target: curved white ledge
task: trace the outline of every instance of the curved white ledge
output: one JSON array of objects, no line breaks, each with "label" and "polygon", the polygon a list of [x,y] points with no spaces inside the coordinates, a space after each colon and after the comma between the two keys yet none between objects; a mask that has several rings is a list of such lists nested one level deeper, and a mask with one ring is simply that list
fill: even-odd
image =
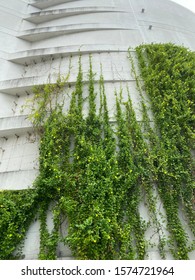
[{"label": "curved white ledge", "polygon": [[61,4],[71,2],[80,1],[82,0],[29,0],[29,4],[37,8],[42,9],[48,8],[53,6]]},{"label": "curved white ledge", "polygon": [[5,137],[16,134],[20,134],[29,131],[29,132],[33,130],[31,122],[27,119],[27,115],[20,115],[22,116],[17,116],[0,118],[0,137]]},{"label": "curved white ledge", "polygon": [[[48,76],[42,77],[31,77],[16,79],[9,80],[2,82],[0,82],[0,92],[12,95],[15,95],[19,97],[22,95],[28,94],[32,93],[32,90],[33,86],[43,85],[47,83],[48,83]],[[135,79],[131,78],[129,73],[129,78],[117,78],[113,79],[112,77],[106,79],[105,77],[104,81],[106,83],[112,83],[131,82],[135,82]],[[76,83],[76,75],[75,78],[67,82],[67,85],[72,85],[73,87]],[[94,83],[99,83],[99,79],[98,77],[94,79]],[[56,77],[53,77],[53,81],[49,82],[55,84],[56,80]],[[88,84],[88,79],[84,79],[83,82],[84,84]]]},{"label": "curved white ledge", "polygon": [[84,23],[85,24],[75,24],[59,26],[49,27],[31,29],[20,32],[19,36],[17,36],[18,38],[23,39],[27,41],[33,42],[62,35],[67,34],[71,34],[75,33],[91,31],[106,30],[137,30],[137,28],[130,28],[128,24],[118,24],[110,23],[112,24],[96,23],[92,23],[88,24]]},{"label": "curved white ledge", "polygon": [[57,47],[43,48],[39,49],[22,51],[14,53],[7,55],[9,58],[8,60],[12,62],[24,65],[27,65],[32,63],[36,63],[54,58],[64,57],[82,54],[104,53],[107,52],[127,52],[129,45],[127,46],[115,45],[96,45],[92,44],[90,45],[74,45]]},{"label": "curved white ledge", "polygon": [[114,13],[118,12],[119,13],[127,13],[129,12],[115,7],[107,6],[103,6],[99,7],[95,6],[94,7],[90,6],[92,7],[81,7],[62,9],[52,10],[36,12],[35,13],[31,13],[30,16],[23,18],[26,20],[33,23],[37,24],[41,23],[60,18],[65,17],[71,16],[78,15],[93,13],[100,13],[105,12]]},{"label": "curved white ledge", "polygon": [[48,77],[28,77],[26,78],[22,78],[7,80],[0,82],[0,92],[18,96],[19,97],[22,95],[31,93],[32,91],[32,87],[35,85],[40,85],[44,84],[48,82]]}]

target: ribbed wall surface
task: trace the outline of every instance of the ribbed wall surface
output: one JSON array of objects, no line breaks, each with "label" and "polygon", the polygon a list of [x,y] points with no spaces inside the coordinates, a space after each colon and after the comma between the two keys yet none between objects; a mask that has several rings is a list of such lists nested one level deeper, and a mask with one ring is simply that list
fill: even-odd
[{"label": "ribbed wall surface", "polygon": [[[131,67],[127,59],[127,49],[144,43],[159,42],[171,42],[188,47],[195,51],[195,15],[182,7],[166,0],[78,0],[74,1],[68,0],[46,0],[38,1],[32,0],[26,1],[8,0],[0,2],[0,60],[1,64],[0,71],[0,189],[21,189],[31,186],[38,173],[38,138],[33,133],[32,128],[26,117],[27,112],[21,112],[22,105],[31,94],[33,85],[43,84],[49,81],[54,82],[59,73],[64,75],[68,73],[69,59],[72,55],[72,68],[69,81],[73,86],[76,81],[78,54],[82,52],[82,62],[85,80],[87,80],[88,62],[88,55],[93,53],[93,67],[97,80],[99,76],[101,63],[106,86],[110,108],[112,108],[112,97],[115,89],[119,89],[121,85],[129,85],[135,107],[137,101],[135,83],[131,73]],[[36,258],[39,246],[38,237],[38,225],[34,224],[29,233],[29,237],[26,243],[24,251],[26,258]],[[59,248],[59,256],[70,257],[70,252]],[[155,252],[150,251],[150,258],[158,258]]]}]

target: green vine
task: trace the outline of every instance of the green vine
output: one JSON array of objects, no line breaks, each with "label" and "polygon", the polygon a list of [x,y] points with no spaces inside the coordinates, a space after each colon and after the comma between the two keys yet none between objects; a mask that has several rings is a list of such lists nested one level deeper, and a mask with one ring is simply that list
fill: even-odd
[{"label": "green vine", "polygon": [[[1,191],[0,194],[0,259],[4,260],[5,259],[17,259],[21,255],[23,238],[24,239],[28,228],[36,215],[37,209],[36,198],[37,200],[37,194],[32,190],[24,190],[22,191]],[[17,253],[13,252],[20,244],[20,247]]]},{"label": "green vine", "polygon": [[[98,88],[92,66],[92,57],[89,55],[88,90],[83,88],[82,56],[79,57],[77,81],[70,96],[68,92],[68,74],[66,78],[59,76],[56,83],[35,87],[33,98],[28,102],[32,108],[30,118],[40,136],[39,174],[32,189],[20,191],[0,191],[0,259],[21,258],[23,242],[30,225],[36,217],[40,222],[40,246],[39,259],[56,259],[58,243],[68,245],[76,259],[146,259],[149,246],[155,246],[161,257],[165,259],[167,251],[170,251],[175,259],[188,259],[188,253],[194,249],[188,238],[188,234],[180,218],[180,212],[185,213],[191,233],[195,235],[194,180],[193,160],[194,138],[194,119],[195,61],[194,54],[184,48],[168,44],[155,44],[136,47],[137,58],[132,58],[129,51],[129,58],[138,93],[141,98],[140,106],[143,118],[138,122],[131,100],[131,93],[128,88],[115,93],[116,104],[115,109],[115,123],[110,120],[103,74],[100,75]],[[149,221],[143,220],[140,208],[143,204],[149,216]],[[47,220],[49,210],[52,214],[53,228],[49,230]],[[147,232],[152,229],[153,235],[158,236],[158,242],[154,242]],[[63,235],[65,225],[64,220],[68,220],[68,234]],[[163,205],[165,214],[158,211],[158,202]],[[136,71],[135,64],[138,60],[140,73]],[[152,111],[153,117],[149,117],[148,111]],[[149,100],[149,106],[146,100],[146,95]],[[65,109],[68,103],[69,109]]]},{"label": "green vine", "polygon": [[149,135],[150,135],[151,151],[154,161],[156,180],[159,194],[162,200],[166,213],[168,229],[171,235],[170,241],[171,251],[176,259],[184,259],[188,258],[188,237],[186,232],[181,223],[179,215],[179,209],[181,206],[188,220],[192,232],[195,233],[194,183],[193,170],[193,162],[191,150],[194,146],[194,113],[193,109],[194,99],[194,78],[195,74],[194,70],[195,60],[194,54],[182,47],[178,47],[171,44],[160,45],[147,45],[141,46],[136,49],[142,77],[144,81],[145,90],[149,96],[154,116],[154,120],[157,132],[155,134],[150,128]]}]

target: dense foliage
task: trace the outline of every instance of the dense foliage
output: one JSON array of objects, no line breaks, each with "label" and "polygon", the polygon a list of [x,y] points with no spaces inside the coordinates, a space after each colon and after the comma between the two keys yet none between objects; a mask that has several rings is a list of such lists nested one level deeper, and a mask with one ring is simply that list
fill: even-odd
[{"label": "dense foliage", "polygon": [[194,174],[194,163],[193,154],[195,134],[194,135],[195,121],[195,109],[194,105],[195,93],[195,54],[187,50],[183,47],[178,47],[170,44],[162,45],[151,45],[141,46],[137,48],[138,59],[142,78],[144,81],[144,86],[147,93],[149,95],[156,128],[156,138],[153,133],[149,133],[149,142],[151,142],[151,151],[153,155],[156,168],[157,183],[158,191],[163,202],[167,217],[168,229],[171,234],[171,250],[175,258],[187,258],[188,249],[187,246],[187,236],[179,218],[179,213],[180,207],[187,220],[192,232],[195,234],[195,197]]},{"label": "dense foliage", "polygon": [[[147,257],[147,249],[152,246],[158,247],[161,258],[166,258],[166,254],[169,250],[175,259],[187,259],[190,251],[195,249],[188,239],[188,233],[181,221],[179,213],[183,212],[192,234],[195,234],[195,191],[193,183],[194,116],[195,66],[195,54],[182,47],[166,44],[164,45],[143,45],[136,49],[137,56],[136,60],[129,54],[129,59],[141,100],[142,121],[138,122],[132,105],[131,94],[128,88],[112,94],[116,101],[115,112],[115,124],[110,122],[103,76],[100,76],[98,94],[96,91],[91,57],[89,57],[88,96],[84,99],[82,64],[79,57],[79,68],[76,85],[72,93],[68,112],[64,112],[64,101],[58,102],[60,96],[65,95],[68,78],[63,79],[59,77],[55,85],[38,86],[34,90],[33,107],[31,119],[40,134],[40,155],[39,159],[40,173],[31,190],[12,192],[0,192],[0,259],[19,258],[15,250],[22,241],[31,222],[37,215],[40,221],[40,259],[55,259],[59,241],[69,246],[74,257],[78,259],[143,259]],[[47,214],[49,207],[53,209],[53,230],[49,231],[47,225]],[[143,202],[150,218],[146,222],[142,217],[140,209]],[[64,219],[68,219],[68,235],[61,235]],[[148,237],[147,231],[152,228],[157,238],[155,244]],[[153,127],[148,114],[148,105],[153,113]],[[164,209],[164,214],[158,211],[157,205],[162,202]],[[83,108],[87,102],[88,112],[84,117]],[[136,73],[135,65],[139,62],[140,74]],[[150,99],[149,105],[145,100],[146,93]],[[99,98],[100,108],[96,107]],[[123,96],[127,96],[124,103]]]}]

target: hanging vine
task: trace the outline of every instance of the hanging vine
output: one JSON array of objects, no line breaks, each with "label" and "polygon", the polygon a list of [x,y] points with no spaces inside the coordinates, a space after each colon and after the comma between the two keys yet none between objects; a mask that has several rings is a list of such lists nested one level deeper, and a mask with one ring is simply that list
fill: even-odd
[{"label": "hanging vine", "polygon": [[[194,184],[193,155],[194,143],[194,117],[195,61],[194,54],[184,48],[168,44],[160,45],[143,45],[136,48],[137,58],[133,59],[129,51],[129,58],[138,93],[141,97],[140,107],[142,111],[142,119],[138,122],[131,100],[131,93],[128,88],[115,93],[115,122],[113,126],[110,120],[103,74],[100,75],[98,89],[92,65],[92,57],[89,55],[88,87],[87,92],[83,87],[82,56],[79,57],[77,81],[69,99],[69,109],[65,111],[65,107],[69,75],[65,78],[59,76],[55,84],[49,84],[34,88],[34,96],[31,100],[32,111],[30,118],[40,135],[39,174],[31,190],[11,192],[7,191],[0,191],[0,259],[8,259],[19,258],[22,251],[22,242],[31,223],[37,217],[40,222],[40,259],[56,259],[58,243],[68,245],[75,259],[146,259],[149,246],[158,247],[161,258],[165,258],[168,249],[175,259],[188,259],[188,253],[194,249],[188,238],[188,234],[180,218],[180,212],[185,213],[192,235],[195,231]],[[148,237],[147,232],[151,227],[158,240],[156,245]],[[143,219],[139,206],[143,204],[150,217],[148,221]],[[145,97],[146,93],[150,100],[150,109],[153,113],[152,128]],[[53,228],[49,230],[47,222],[48,211],[52,211]],[[62,235],[65,219],[68,219],[68,232],[66,236]],[[158,202],[162,203],[166,215],[159,213],[157,206]],[[135,65],[138,58],[140,73],[137,73]],[[164,228],[166,224],[169,233],[167,238]],[[122,96],[127,96],[125,103]],[[83,111],[87,106],[87,113]],[[98,111],[97,103],[100,103]]]},{"label": "hanging vine", "polygon": [[146,91],[150,98],[151,105],[154,116],[154,120],[157,133],[154,133],[150,128],[149,135],[150,135],[151,151],[153,155],[158,191],[163,202],[166,214],[168,229],[171,234],[170,241],[171,252],[176,259],[186,259],[190,248],[188,248],[188,236],[181,222],[179,215],[180,206],[185,214],[193,235],[195,230],[194,186],[194,176],[192,152],[194,145],[194,90],[194,80],[195,74],[194,70],[195,60],[194,54],[182,47],[178,47],[171,44],[145,45],[136,48],[142,78],[144,81],[144,86]]}]

